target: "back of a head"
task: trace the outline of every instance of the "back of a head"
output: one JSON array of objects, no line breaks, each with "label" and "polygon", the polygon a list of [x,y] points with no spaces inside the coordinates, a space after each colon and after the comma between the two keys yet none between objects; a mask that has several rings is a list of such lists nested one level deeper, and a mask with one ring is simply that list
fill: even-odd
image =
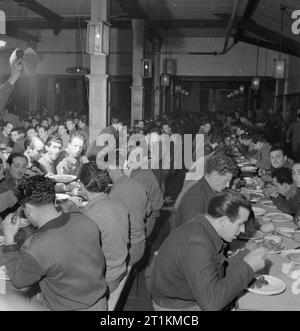
[{"label": "back of a head", "polygon": [[111,180],[106,170],[102,169],[99,169],[95,161],[93,161],[83,165],[80,172],[79,178],[85,187],[87,191],[95,193],[99,193],[103,192],[108,193],[110,188]]},{"label": "back of a head", "polygon": [[257,142],[263,143],[267,142],[266,138],[265,138],[264,134],[260,133],[256,133],[255,135],[254,133],[252,140],[254,144],[259,143]]},{"label": "back of a head", "polygon": [[25,179],[19,184],[15,191],[18,200],[22,204],[29,203],[33,205],[41,207],[45,205],[54,205],[55,201],[55,183],[49,178],[42,175],[36,175],[38,176],[33,176]]},{"label": "back of a head", "polygon": [[210,216],[214,218],[219,218],[223,216],[227,216],[231,222],[235,221],[239,213],[239,208],[242,207],[250,211],[251,211],[251,202],[242,194],[238,192],[228,189],[218,194],[210,200],[207,213]]},{"label": "back of a head", "polygon": [[206,174],[210,174],[214,171],[216,171],[222,175],[227,174],[225,173],[230,173],[234,176],[238,175],[239,169],[237,163],[233,157],[226,153],[222,151],[218,150],[218,151],[211,155],[207,160],[205,164],[205,172]]}]

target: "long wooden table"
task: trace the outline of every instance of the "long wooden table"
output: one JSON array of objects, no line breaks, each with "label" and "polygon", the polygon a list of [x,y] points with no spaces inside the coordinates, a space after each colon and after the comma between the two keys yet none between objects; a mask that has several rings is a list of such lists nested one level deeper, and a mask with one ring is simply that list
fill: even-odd
[{"label": "long wooden table", "polygon": [[[259,295],[246,291],[245,290],[237,301],[237,310],[241,310],[272,311],[300,311],[300,294],[296,295],[292,293],[291,288],[292,284],[294,281],[281,271],[283,263],[288,263],[283,260],[280,254],[268,254],[267,256],[266,267],[260,272],[263,274],[268,274],[276,277],[282,280],[286,285],[286,290],[281,294],[269,296]],[[291,238],[275,233],[275,234],[283,238],[283,244],[289,249],[293,249],[300,246],[300,243],[296,242]],[[275,228],[280,226],[289,227],[295,227],[293,221],[286,223],[281,223],[273,222]],[[259,203],[255,204],[255,206],[263,208],[268,212],[281,212],[277,209],[273,208],[267,208]],[[300,264],[299,269],[300,271]]]}]

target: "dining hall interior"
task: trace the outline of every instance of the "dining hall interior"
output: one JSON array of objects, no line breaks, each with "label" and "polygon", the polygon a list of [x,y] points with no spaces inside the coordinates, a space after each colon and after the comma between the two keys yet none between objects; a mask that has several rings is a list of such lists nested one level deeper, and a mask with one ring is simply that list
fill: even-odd
[{"label": "dining hall interior", "polygon": [[103,311],[185,311],[219,310],[232,311],[300,310],[300,128],[300,2],[293,0],[0,0],[0,310]]}]

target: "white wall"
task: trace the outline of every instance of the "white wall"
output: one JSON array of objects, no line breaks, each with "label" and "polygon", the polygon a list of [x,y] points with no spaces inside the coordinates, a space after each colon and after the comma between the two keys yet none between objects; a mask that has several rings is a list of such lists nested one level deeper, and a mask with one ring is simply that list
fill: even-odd
[{"label": "white wall", "polygon": [[[256,72],[257,47],[252,45],[247,44],[240,42],[233,47],[227,54],[215,56],[213,55],[201,55],[175,54],[183,52],[222,52],[224,44],[224,38],[169,38],[168,43],[168,48],[172,53],[172,58],[177,59],[177,75],[182,76],[253,76]],[[259,53],[259,59],[258,74],[264,76],[273,76],[273,59],[277,57],[277,52],[260,48]],[[162,62],[165,57],[165,45],[161,49],[162,55]]]},{"label": "white wall", "polygon": [[[52,30],[43,30],[41,33],[41,40],[38,44],[37,51],[41,56],[40,62],[37,69],[37,74],[60,75],[66,75],[65,69],[74,65],[75,65],[75,54],[68,54],[68,52],[73,52],[76,50],[74,30],[64,30],[57,36],[53,35]],[[132,30],[123,30],[111,29],[110,34],[110,46],[112,54],[110,55],[109,68],[110,75],[131,75],[131,64],[132,58],[131,54],[132,50]],[[0,74],[9,74],[8,54],[0,54]],[[83,30],[82,35],[82,46],[83,52],[85,52],[86,46],[86,30]],[[89,55],[84,54],[83,65],[89,68],[90,66]],[[23,43],[19,47],[24,47]],[[13,46],[18,47],[18,44]]]}]

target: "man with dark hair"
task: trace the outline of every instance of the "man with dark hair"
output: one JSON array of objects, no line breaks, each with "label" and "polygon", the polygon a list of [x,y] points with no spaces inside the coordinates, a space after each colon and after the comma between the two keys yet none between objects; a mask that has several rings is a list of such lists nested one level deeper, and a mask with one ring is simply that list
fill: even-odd
[{"label": "man with dark hair", "polygon": [[62,152],[58,159],[57,164],[56,171],[57,169],[57,174],[66,174],[78,176],[80,169],[82,165],[86,160],[80,156],[84,147],[85,138],[80,134],[76,132],[70,136],[70,140],[68,146],[66,150]]},{"label": "man with dark hair", "polygon": [[50,136],[47,140],[45,146],[46,152],[38,161],[42,168],[45,174],[51,173],[52,174],[56,174],[56,162],[61,152],[62,143],[61,139],[57,136]]},{"label": "man with dark hair", "polygon": [[17,128],[14,128],[11,132],[11,139],[13,143],[13,152],[18,153],[24,153],[25,151],[25,144],[24,146],[25,140],[25,129],[21,127]]},{"label": "man with dark hair", "polygon": [[273,146],[270,151],[270,156],[271,168],[269,171],[265,170],[261,170],[261,175],[262,175],[261,179],[265,182],[272,182],[271,172],[276,169],[282,168],[282,167],[291,169],[294,163],[293,159],[288,158],[284,149],[280,146]]},{"label": "man with dark hair", "polygon": [[5,122],[3,126],[3,130],[1,130],[0,135],[0,148],[9,146],[10,142],[10,135],[13,129],[13,123],[9,122]]},{"label": "man with dark hair", "polygon": [[85,118],[81,117],[80,119],[79,117],[78,126],[79,130],[77,131],[82,135],[83,135],[85,139],[85,144],[88,145],[89,143],[89,126],[88,128],[87,120]]},{"label": "man with dark hair", "polygon": [[206,159],[204,172],[204,176],[185,193],[175,213],[175,223],[173,226],[177,227],[185,223],[194,217],[198,213],[205,213],[207,210],[208,204],[211,198],[215,196],[217,192],[222,192],[225,188],[230,186],[230,183],[233,177],[237,175],[239,170],[236,161],[230,156],[221,152],[217,152]]},{"label": "man with dark hair", "polygon": [[127,267],[126,262],[128,256],[129,234],[129,219],[128,210],[124,208],[120,202],[111,199],[108,194],[111,181],[106,170],[102,170],[97,167],[96,162],[91,162],[83,165],[79,178],[84,188],[84,193],[88,199],[88,203],[80,210],[85,214],[95,221],[98,226],[101,233],[101,242],[103,251],[106,261],[106,272],[105,277],[111,294],[116,289],[119,283],[126,274]]},{"label": "man with dark hair", "polygon": [[0,193],[10,190],[16,187],[20,181],[24,176],[27,169],[27,165],[28,163],[27,159],[23,154],[19,153],[13,153],[8,157],[7,162],[8,168],[5,173],[5,179],[1,181],[0,186]]},{"label": "man with dark hair", "polygon": [[99,157],[103,156],[119,148],[119,134],[123,124],[122,123],[119,118],[113,117],[111,121],[111,126],[104,128],[96,139],[91,145],[87,152],[88,159],[89,158],[96,158],[98,154],[99,153],[100,153]]},{"label": "man with dark hair", "polygon": [[71,118],[67,118],[66,121],[65,121],[69,136],[70,135],[71,137],[71,135],[76,133],[77,132],[75,124],[73,119]]},{"label": "man with dark hair", "polygon": [[70,139],[70,135],[67,133],[67,129],[64,123],[62,122],[61,121],[58,125],[58,134],[60,138],[62,141],[62,149],[65,150],[68,146]]},{"label": "man with dark hair", "polygon": [[270,188],[266,190],[267,193],[273,201],[277,208],[283,212],[288,214],[295,215],[300,209],[300,188],[297,187],[293,179],[293,174],[291,169],[282,167],[282,168],[275,169],[272,173],[273,184],[276,190]]},{"label": "man with dark hair", "polygon": [[49,136],[48,131],[48,129],[47,128],[43,126],[39,126],[37,130],[39,138],[40,138],[45,144]]},{"label": "man with dark hair", "polygon": [[265,266],[265,248],[256,248],[251,251],[245,249],[234,257],[227,259],[224,253],[225,246],[223,242],[230,243],[245,229],[245,224],[248,219],[251,209],[251,204],[244,196],[239,193],[230,190],[218,194],[210,200],[206,214],[203,215],[199,213],[189,222],[181,226],[171,233],[162,245],[155,259],[150,278],[150,287],[153,300],[153,306],[155,310],[222,310],[227,306],[246,288],[257,272]]},{"label": "man with dark hair", "polygon": [[130,245],[129,252],[130,258],[128,263],[132,265],[136,264],[142,257],[144,253],[146,243],[145,232],[145,219],[148,212],[147,205],[148,200],[145,188],[137,181],[133,178],[128,178],[124,172],[124,161],[126,157],[122,159],[122,154],[120,157],[118,152],[116,153],[112,153],[108,155],[108,163],[107,170],[113,183],[111,191],[109,195],[110,198],[119,202],[128,210],[129,216],[129,223],[130,231],[129,235],[130,239]]},{"label": "man with dark hair", "polygon": [[271,170],[270,151],[272,146],[268,143],[264,135],[262,134],[258,134],[258,133],[253,136],[252,142],[253,140],[253,146],[257,153],[252,159],[251,162],[253,164],[260,169],[265,170]]},{"label": "man with dark hair", "polygon": [[54,182],[50,179],[43,176],[34,176],[24,181],[17,189],[17,196],[23,207],[25,215],[32,225],[38,228],[37,232],[25,242],[21,249],[13,239],[19,230],[20,222],[19,218],[10,213],[3,222],[3,229],[5,240],[3,250],[7,272],[14,286],[20,288],[31,286],[38,282],[42,293],[37,300],[38,304],[48,310],[106,310],[106,292],[107,286],[104,278],[105,262],[100,243],[100,236],[98,227],[91,219],[81,213],[60,213],[55,207],[55,197]]}]

